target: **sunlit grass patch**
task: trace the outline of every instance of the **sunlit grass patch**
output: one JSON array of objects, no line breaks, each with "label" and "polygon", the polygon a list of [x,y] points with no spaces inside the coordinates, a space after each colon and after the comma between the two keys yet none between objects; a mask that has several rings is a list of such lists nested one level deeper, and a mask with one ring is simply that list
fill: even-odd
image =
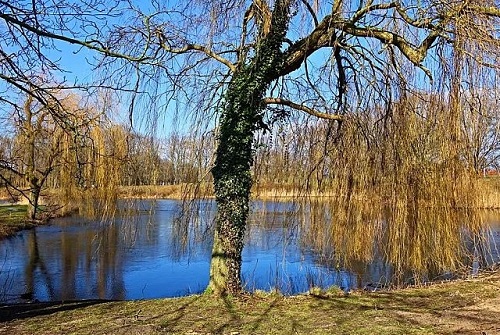
[{"label": "sunlit grass patch", "polygon": [[4,329],[13,334],[113,334],[315,334],[451,334],[460,330],[464,333],[494,332],[500,305],[500,273],[478,278],[419,287],[369,293],[360,291],[341,295],[327,295],[326,291],[319,295],[306,294],[289,297],[272,293],[261,292],[241,297],[215,298],[209,295],[198,295],[181,298],[114,302],[79,302],[53,306],[49,309],[40,307],[40,311],[48,312],[32,317],[13,319],[0,327],[0,334]]},{"label": "sunlit grass patch", "polygon": [[17,231],[28,228],[33,226],[25,220],[27,209],[27,205],[7,205],[5,206],[0,206],[0,238],[2,238],[10,235]]}]

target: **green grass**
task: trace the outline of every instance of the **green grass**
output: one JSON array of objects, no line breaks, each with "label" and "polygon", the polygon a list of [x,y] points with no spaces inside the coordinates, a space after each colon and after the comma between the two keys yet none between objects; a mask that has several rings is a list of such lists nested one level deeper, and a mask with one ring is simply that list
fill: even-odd
[{"label": "green grass", "polygon": [[493,334],[500,330],[497,322],[500,305],[500,272],[486,278],[453,282],[425,287],[374,293],[354,293],[347,295],[338,293],[284,297],[278,294],[259,293],[241,298],[215,298],[208,295],[198,295],[181,298],[120,302],[78,302],[63,304],[29,304],[24,307],[29,313],[18,306],[18,310],[0,307],[0,315],[6,315],[4,322],[0,324],[0,333],[13,334],[187,334],[195,335],[206,334],[370,334],[479,334],[483,331]]},{"label": "green grass", "polygon": [[27,205],[7,205],[5,206],[0,206],[0,239],[9,236],[18,231],[24,229],[31,228],[33,225],[25,221],[27,209]]}]

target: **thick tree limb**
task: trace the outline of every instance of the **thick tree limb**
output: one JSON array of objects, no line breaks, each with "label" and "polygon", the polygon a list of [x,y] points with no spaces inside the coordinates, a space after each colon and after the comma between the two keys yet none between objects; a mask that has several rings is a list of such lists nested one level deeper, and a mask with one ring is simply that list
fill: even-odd
[{"label": "thick tree limb", "polygon": [[338,30],[353,36],[371,38],[376,39],[385,44],[393,45],[398,48],[409,61],[418,66],[419,66],[427,54],[427,52],[441,33],[438,29],[431,31],[418,47],[411,44],[403,37],[397,34],[383,29],[368,27],[361,27],[357,26],[350,21],[327,16],[322,21],[311,34],[295,43],[286,50],[282,69],[278,76],[286,75],[299,68],[306,58],[318,49],[325,47],[331,47],[335,46],[334,34]]},{"label": "thick tree limb", "polygon": [[418,66],[424,59],[427,54],[427,52],[439,35],[439,31],[432,31],[423,41],[419,47],[415,47],[408,42],[401,36],[398,34],[381,29],[373,28],[358,27],[350,23],[345,23],[342,27],[343,31],[354,36],[363,37],[374,38],[385,44],[393,45],[398,48],[409,61]]},{"label": "thick tree limb", "polygon": [[270,104],[274,104],[287,106],[292,108],[306,113],[319,118],[331,120],[337,120],[339,121],[343,119],[342,115],[336,114],[330,114],[318,111],[304,105],[295,103],[285,99],[268,97],[263,99],[263,103],[270,105]]}]

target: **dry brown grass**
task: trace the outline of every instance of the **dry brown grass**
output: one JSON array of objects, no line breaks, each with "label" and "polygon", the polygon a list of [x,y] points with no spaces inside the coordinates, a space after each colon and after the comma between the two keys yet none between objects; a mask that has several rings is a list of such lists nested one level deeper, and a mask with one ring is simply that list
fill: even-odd
[{"label": "dry brown grass", "polygon": [[479,181],[480,192],[479,193],[479,207],[486,209],[500,209],[500,177],[491,177],[481,178]]},{"label": "dry brown grass", "polygon": [[12,202],[14,202],[18,199],[14,199],[12,194],[8,192],[6,188],[0,187],[0,200],[5,201]]},{"label": "dry brown grass", "polygon": [[[123,186],[119,187],[118,197],[124,199],[140,198],[145,199],[183,199],[187,197],[208,198],[213,198],[213,189],[211,184],[203,184],[199,185],[189,184],[180,184],[176,185],[154,185],[132,186]],[[297,185],[286,185],[269,183],[255,184],[252,190],[252,197],[256,199],[272,200],[289,199],[297,199],[306,197],[319,199],[338,198],[340,195],[333,190],[315,191],[306,191],[301,187]],[[478,179],[478,194],[477,209],[500,209],[500,177],[490,177]],[[353,196],[357,196],[360,202],[373,201],[373,197],[364,196],[364,198],[357,195],[351,195],[351,202]],[[345,198],[346,194],[345,192],[341,198]],[[441,186],[437,183],[436,187]]]},{"label": "dry brown grass", "polygon": [[213,196],[212,184],[179,184],[177,185],[154,185],[132,186],[121,186],[119,189],[119,198],[128,199],[136,198],[153,199],[181,199],[193,197],[200,198],[205,198]]},{"label": "dry brown grass", "polygon": [[0,334],[93,334],[188,334],[192,335],[231,334],[399,334],[499,334],[498,314],[500,310],[500,272],[477,278],[422,287],[374,293],[355,292],[345,296],[337,290],[327,291],[315,291],[314,294],[286,297],[276,294],[258,293],[238,299],[229,297],[219,299],[203,295],[191,296],[182,298],[118,302],[92,301],[6,306],[0,307]]}]

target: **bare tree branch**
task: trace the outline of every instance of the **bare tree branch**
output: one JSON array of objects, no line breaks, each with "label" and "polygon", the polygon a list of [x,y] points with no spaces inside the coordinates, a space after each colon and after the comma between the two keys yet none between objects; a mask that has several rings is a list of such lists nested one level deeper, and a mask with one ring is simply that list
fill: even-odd
[{"label": "bare tree branch", "polygon": [[319,25],[319,21],[315,12],[312,7],[308,2],[307,0],[301,0],[301,2],[305,5],[307,10],[310,14],[312,17],[316,27]]},{"label": "bare tree branch", "polygon": [[339,121],[343,120],[343,116],[336,114],[331,114],[318,111],[314,109],[301,104],[298,104],[291,101],[284,99],[278,98],[267,97],[263,99],[263,103],[270,105],[272,104],[277,105],[283,105],[306,113],[313,116],[324,119],[331,120],[335,120]]},{"label": "bare tree branch", "polygon": [[500,8],[491,6],[483,6],[471,5],[469,8],[473,10],[475,12],[479,14],[483,14],[489,16],[496,17],[500,17]]},{"label": "bare tree branch", "polygon": [[162,37],[160,40],[160,44],[161,48],[167,52],[174,54],[181,54],[186,53],[190,51],[197,51],[205,54],[211,58],[218,61],[227,66],[233,73],[236,69],[236,66],[228,60],[224,58],[219,54],[215,52],[204,46],[196,44],[188,44],[181,48],[172,48],[166,44]]},{"label": "bare tree branch", "polygon": [[150,59],[146,55],[146,49],[143,54],[137,57],[132,56],[121,53],[115,52],[103,45],[101,41],[94,40],[88,41],[82,41],[77,39],[62,35],[57,34],[40,29],[19,20],[11,15],[3,13],[0,13],[0,18],[4,19],[7,22],[14,24],[27,30],[39,36],[62,41],[72,44],[82,46],[92,50],[98,51],[104,55],[116,58],[125,59],[132,62],[140,62]]}]

